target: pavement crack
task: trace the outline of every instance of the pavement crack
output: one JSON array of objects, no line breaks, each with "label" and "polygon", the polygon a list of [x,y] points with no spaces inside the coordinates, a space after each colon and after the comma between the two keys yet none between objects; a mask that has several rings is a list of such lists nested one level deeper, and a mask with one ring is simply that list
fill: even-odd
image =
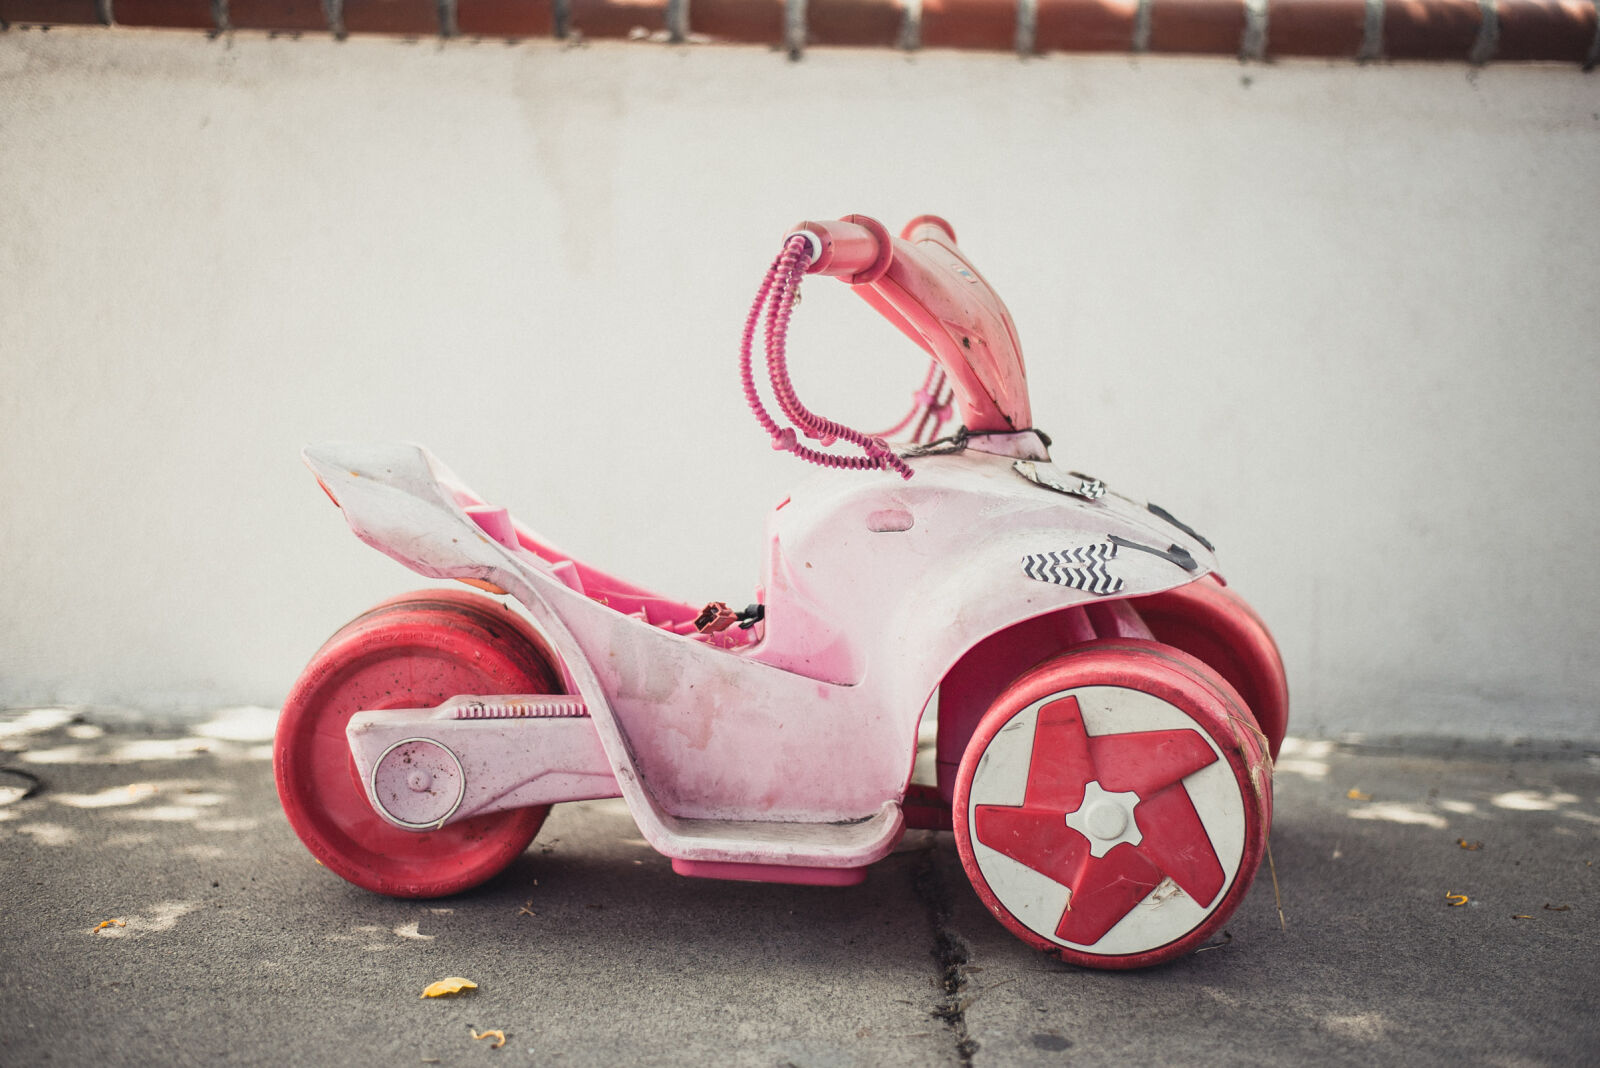
[{"label": "pavement crack", "polygon": [[971,1065],[980,1044],[968,1034],[965,1013],[973,998],[963,993],[969,982],[967,971],[971,954],[967,944],[950,924],[951,905],[949,888],[938,868],[935,848],[923,850],[914,875],[914,889],[926,910],[932,935],[931,955],[939,966],[936,981],[940,996],[929,1014],[942,1022],[955,1041],[955,1050],[963,1065]]}]

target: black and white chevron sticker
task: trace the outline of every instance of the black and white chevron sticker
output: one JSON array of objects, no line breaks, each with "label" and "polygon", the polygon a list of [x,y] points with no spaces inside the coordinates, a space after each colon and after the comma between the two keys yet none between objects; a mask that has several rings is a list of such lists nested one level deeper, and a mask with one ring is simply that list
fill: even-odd
[{"label": "black and white chevron sticker", "polygon": [[1098,595],[1105,595],[1120,592],[1124,584],[1122,579],[1114,576],[1108,571],[1107,562],[1116,558],[1119,546],[1110,542],[1099,542],[1071,549],[1028,555],[1023,558],[1023,571],[1029,578],[1061,585]]}]

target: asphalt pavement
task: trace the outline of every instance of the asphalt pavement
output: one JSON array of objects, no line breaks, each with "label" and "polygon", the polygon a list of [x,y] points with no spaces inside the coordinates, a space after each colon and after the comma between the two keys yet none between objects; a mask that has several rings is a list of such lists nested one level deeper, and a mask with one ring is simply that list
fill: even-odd
[{"label": "asphalt pavement", "polygon": [[[1275,773],[1274,878],[1265,866],[1222,937],[1178,963],[1128,974],[1079,970],[1030,950],[989,917],[965,880],[949,833],[914,832],[856,888],[793,887],[683,879],[643,841],[619,800],[558,807],[531,848],[505,873],[475,891],[429,902],[389,900],[349,886],[313,861],[288,827],[272,790],[269,711],[244,708],[172,725],[58,709],[0,712],[0,817],[0,1063],[7,1065],[849,1065],[1214,1064],[1597,1065],[1600,1052],[1600,745],[1289,740]],[[423,999],[427,984],[456,975],[478,984],[459,996]]]}]

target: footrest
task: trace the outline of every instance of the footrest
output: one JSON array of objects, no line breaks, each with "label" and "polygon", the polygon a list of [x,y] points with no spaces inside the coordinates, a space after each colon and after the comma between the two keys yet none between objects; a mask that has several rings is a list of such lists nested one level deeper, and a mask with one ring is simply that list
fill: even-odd
[{"label": "footrest", "polygon": [[[865,877],[860,871],[848,876],[842,873],[861,869],[888,854],[900,839],[905,825],[900,805],[889,801],[875,814],[855,821],[822,823],[685,819],[666,817],[664,822],[671,839],[663,848],[680,874],[765,881],[825,883],[816,869],[840,872],[826,884],[843,885]],[[770,869],[787,868],[796,878],[781,878]]]}]

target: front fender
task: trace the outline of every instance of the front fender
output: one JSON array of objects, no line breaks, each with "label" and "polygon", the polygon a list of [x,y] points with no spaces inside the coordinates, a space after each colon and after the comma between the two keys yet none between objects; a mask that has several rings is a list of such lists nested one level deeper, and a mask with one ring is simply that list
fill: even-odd
[{"label": "front fender", "polygon": [[948,801],[955,768],[968,738],[995,695],[1015,676],[1053,653],[1096,635],[1085,608],[1104,626],[1107,616],[1093,609],[1187,585],[1216,570],[1216,561],[1209,543],[1165,512],[1125,496],[1106,493],[1093,500],[1030,486],[1021,492],[1032,507],[990,524],[961,558],[960,566],[922,577],[898,613],[896,630],[904,643],[890,670],[902,672],[893,689],[924,704],[939,689],[937,759],[940,794]]},{"label": "front fender", "polygon": [[898,663],[919,675],[905,684],[929,694],[957,659],[985,638],[1026,621],[1072,608],[1158,593],[1196,580],[1217,569],[1216,559],[1208,543],[1166,514],[1128,497],[1107,493],[1095,501],[1052,493],[1057,506],[1027,515],[1025,521],[990,530],[964,554],[960,565],[923,578],[898,608],[897,631],[916,654],[899,658]]}]

